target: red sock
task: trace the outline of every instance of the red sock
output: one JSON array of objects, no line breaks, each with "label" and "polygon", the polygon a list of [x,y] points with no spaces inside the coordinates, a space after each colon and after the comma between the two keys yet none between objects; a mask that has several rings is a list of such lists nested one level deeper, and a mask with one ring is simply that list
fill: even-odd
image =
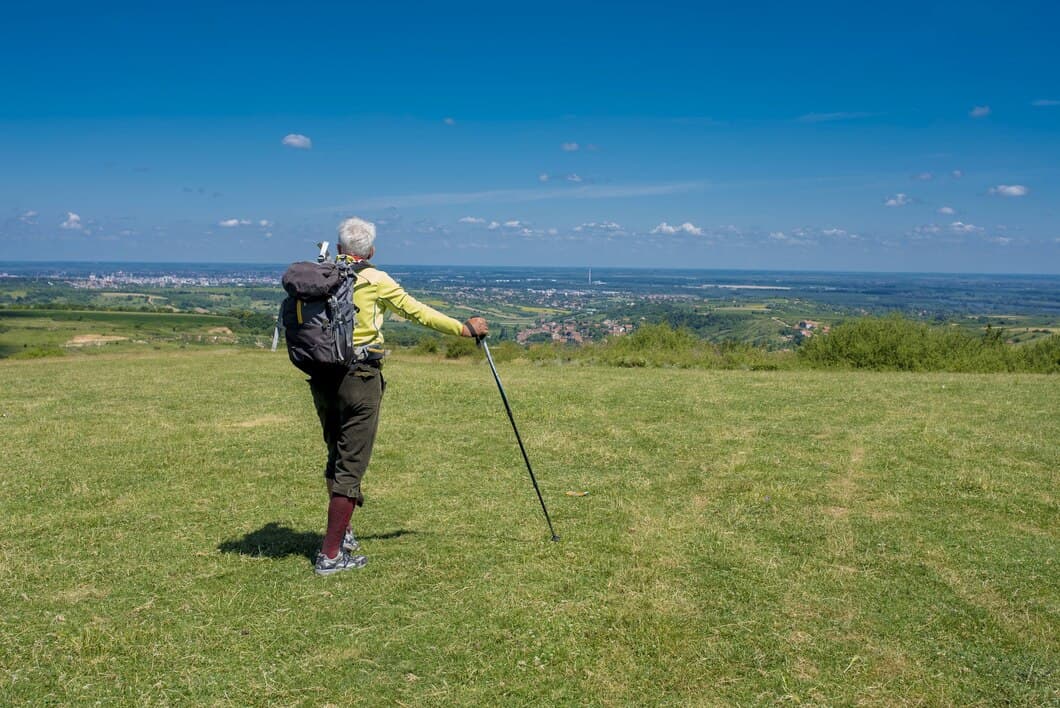
[{"label": "red sock", "polygon": [[328,510],[327,530],[323,542],[322,552],[327,558],[332,558],[338,555],[343,537],[349,525],[351,517],[356,504],[352,498],[336,494],[332,494]]}]

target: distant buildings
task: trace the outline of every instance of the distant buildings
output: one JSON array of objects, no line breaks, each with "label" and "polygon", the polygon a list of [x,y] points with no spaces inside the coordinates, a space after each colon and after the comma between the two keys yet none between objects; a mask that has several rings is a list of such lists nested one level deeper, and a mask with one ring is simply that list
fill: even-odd
[{"label": "distant buildings", "polygon": [[631,333],[635,326],[630,322],[619,322],[605,319],[600,323],[558,322],[554,321],[546,322],[534,327],[521,330],[516,336],[516,340],[522,345],[535,340],[547,339],[553,342],[572,344],[582,344],[591,339],[608,336],[620,336]]}]

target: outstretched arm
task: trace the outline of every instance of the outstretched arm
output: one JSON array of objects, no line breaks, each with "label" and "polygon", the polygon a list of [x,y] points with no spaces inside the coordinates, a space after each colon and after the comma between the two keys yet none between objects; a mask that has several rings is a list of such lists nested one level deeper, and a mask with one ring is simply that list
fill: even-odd
[{"label": "outstretched arm", "polygon": [[393,310],[403,317],[424,326],[446,334],[469,337],[482,337],[488,333],[488,325],[482,317],[471,318],[464,324],[420,302],[410,295],[390,277],[387,276],[378,283],[379,291],[379,299],[387,309]]}]

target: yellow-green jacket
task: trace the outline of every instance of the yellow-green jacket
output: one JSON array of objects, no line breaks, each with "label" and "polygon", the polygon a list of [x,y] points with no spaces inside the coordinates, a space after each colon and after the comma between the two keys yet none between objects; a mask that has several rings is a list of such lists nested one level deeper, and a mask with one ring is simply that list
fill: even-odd
[{"label": "yellow-green jacket", "polygon": [[359,270],[355,285],[353,299],[358,311],[353,339],[355,346],[383,343],[384,338],[381,330],[387,310],[393,312],[404,318],[445,334],[461,335],[463,326],[460,322],[416,300],[385,272],[372,266]]}]

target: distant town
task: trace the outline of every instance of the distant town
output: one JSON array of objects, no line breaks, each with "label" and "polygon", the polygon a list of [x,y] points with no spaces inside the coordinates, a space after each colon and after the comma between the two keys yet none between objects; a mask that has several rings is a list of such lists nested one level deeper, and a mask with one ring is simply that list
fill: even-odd
[{"label": "distant town", "polygon": [[[829,332],[832,325],[845,318],[897,312],[926,321],[952,321],[967,327],[1022,327],[1027,331],[1048,331],[1060,316],[1060,276],[1027,276],[811,273],[806,272],[602,269],[548,268],[412,266],[382,264],[410,293],[439,310],[461,317],[480,312],[496,324],[497,337],[525,345],[548,343],[576,345],[627,335],[647,323],[663,323],[688,329],[700,337],[717,342],[741,342],[774,349],[792,348],[802,340]],[[236,314],[265,331],[283,295],[279,283],[284,264],[211,264],[1,263],[0,268],[0,307],[66,307],[126,311]],[[397,338],[422,337],[421,330],[395,322]]]}]

